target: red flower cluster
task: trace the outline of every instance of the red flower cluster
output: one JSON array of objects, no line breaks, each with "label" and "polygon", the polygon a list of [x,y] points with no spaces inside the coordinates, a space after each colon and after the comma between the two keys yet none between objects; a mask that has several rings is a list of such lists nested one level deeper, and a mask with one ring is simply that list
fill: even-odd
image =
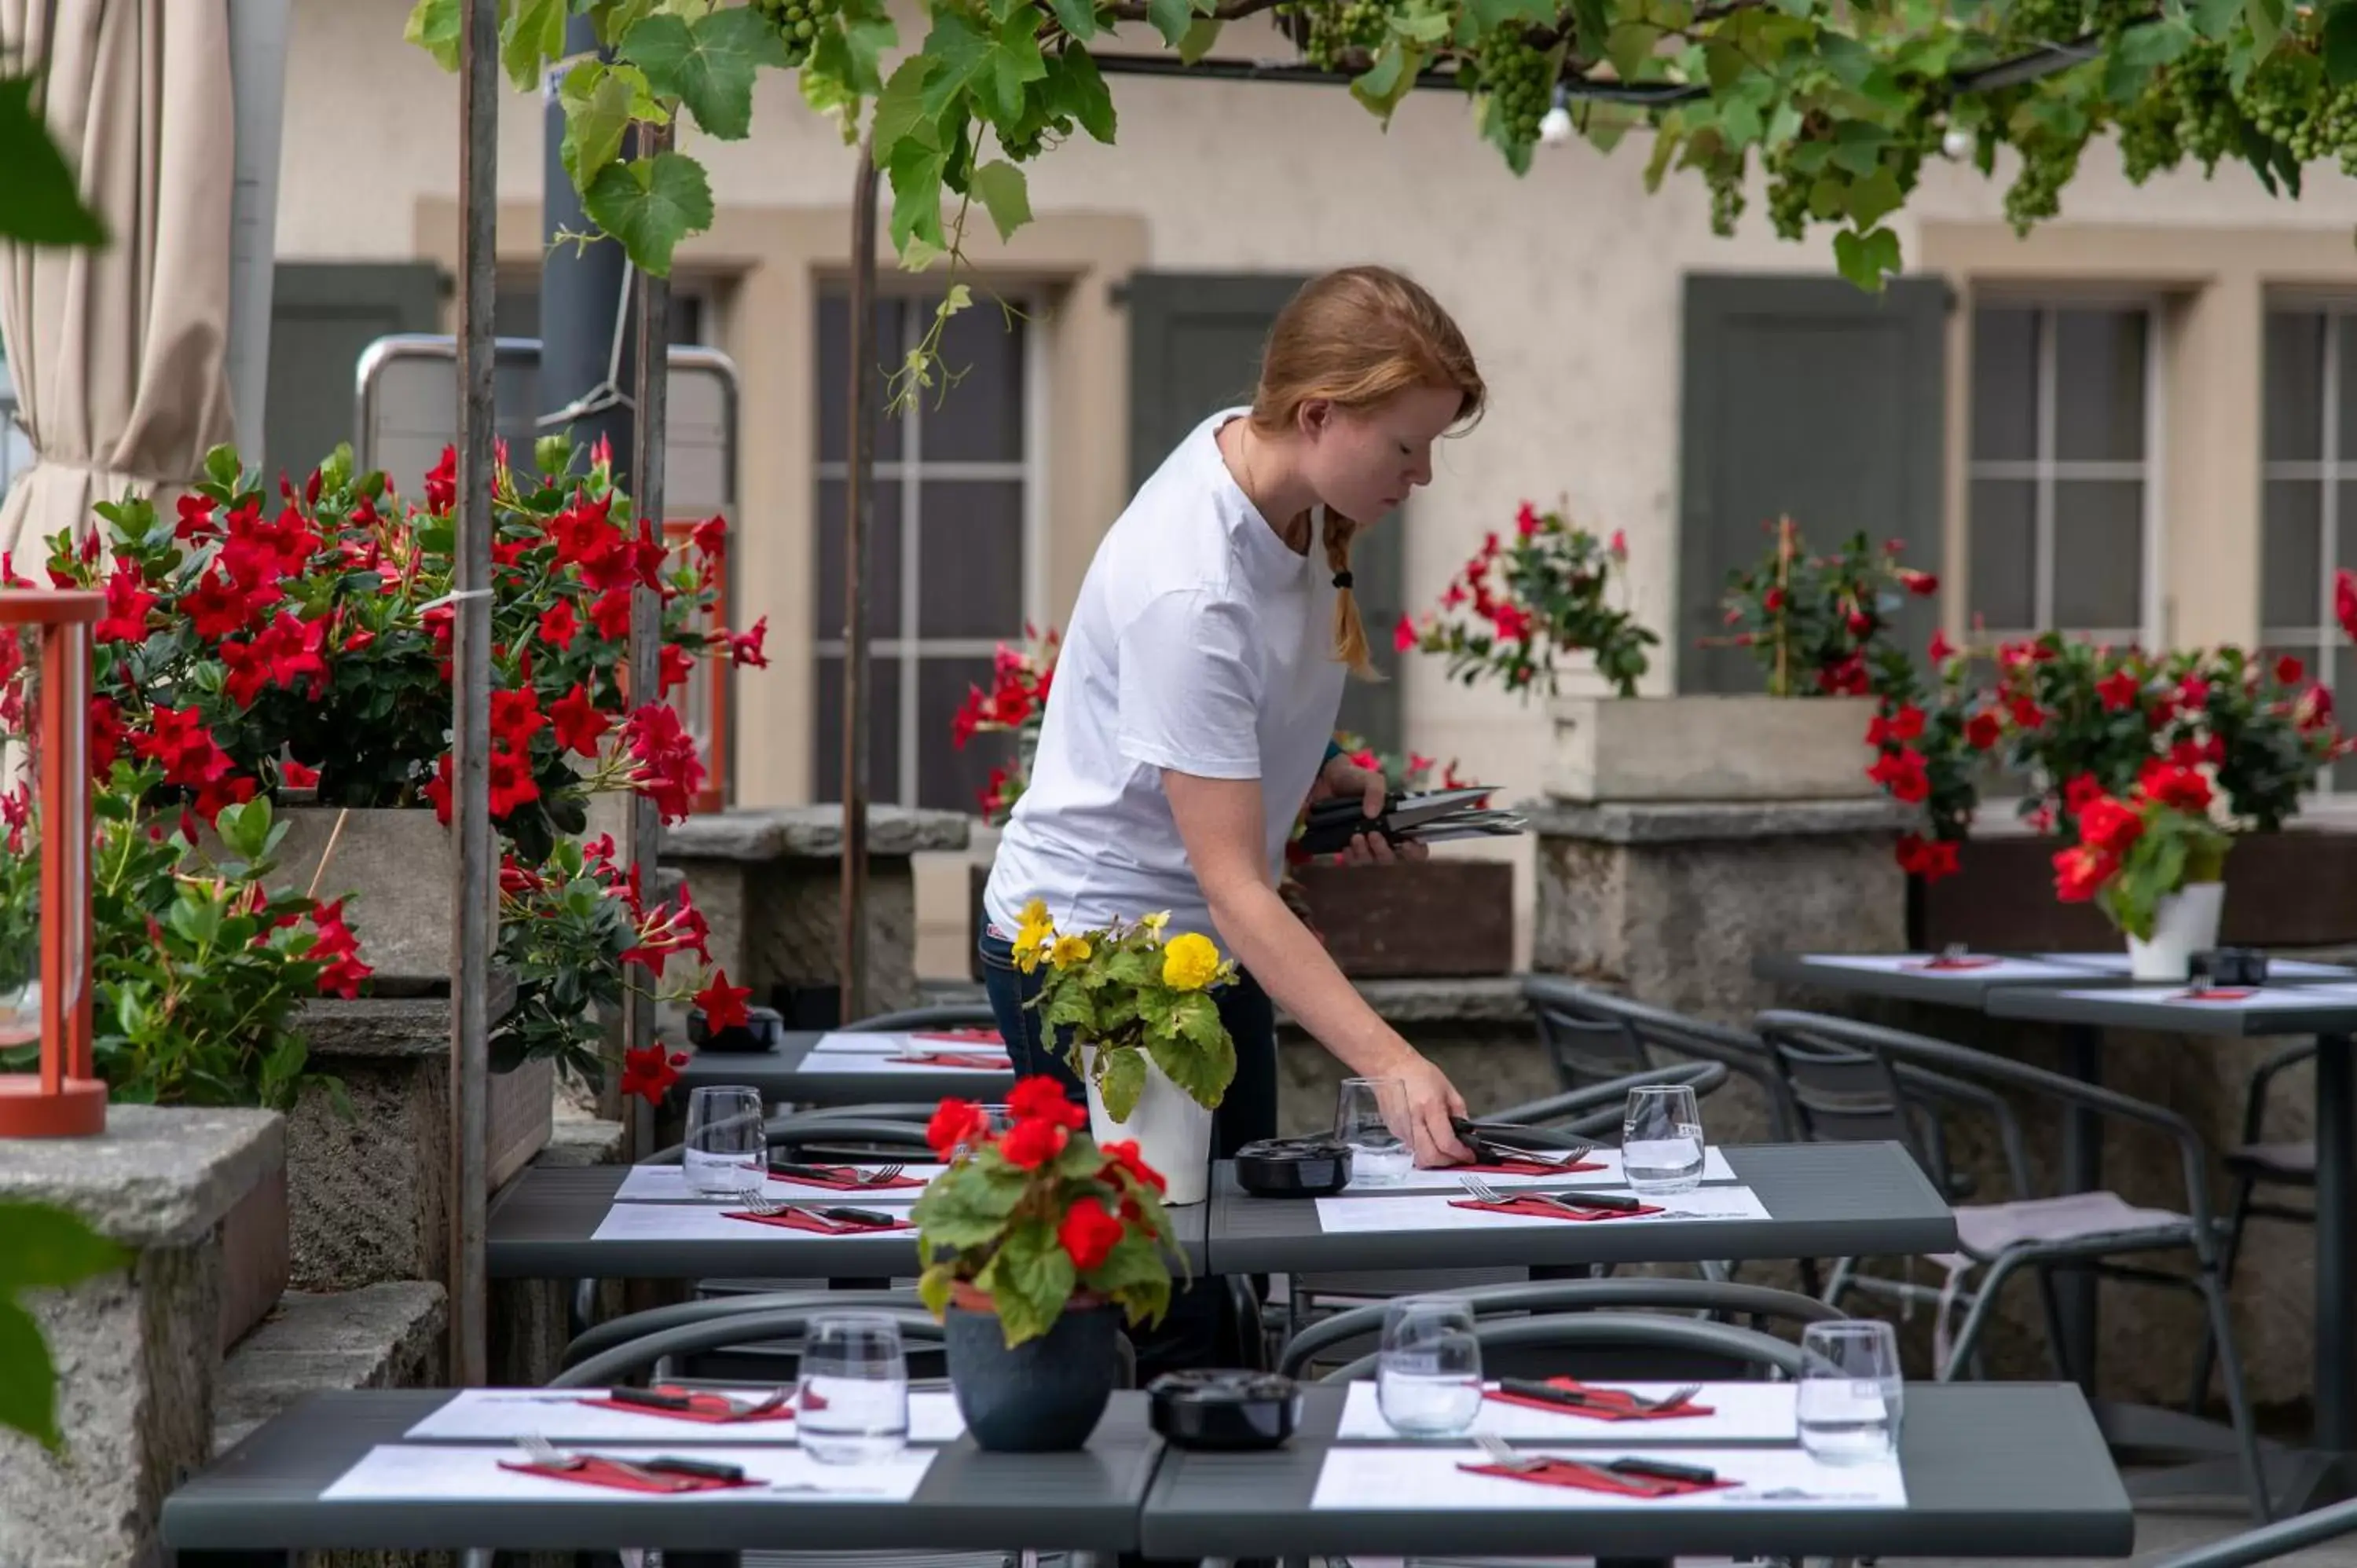
[{"label": "red flower cluster", "polygon": [[1027,786],[1031,748],[1045,711],[1060,652],[1060,633],[1052,627],[1042,632],[1027,624],[1021,648],[1000,644],[995,651],[992,688],[987,693],[974,685],[952,723],[952,746],[962,750],[977,733],[1013,733],[1018,737],[1013,763],[995,766],[977,799],[986,823],[1002,823]]},{"label": "red flower cluster", "polygon": [[[1013,1124],[994,1139],[984,1106],[954,1098],[941,1101],[925,1132],[929,1146],[944,1161],[971,1157],[987,1149],[1016,1170],[1032,1174],[1035,1181],[1065,1154],[1089,1120],[1087,1111],[1071,1099],[1060,1082],[1044,1074],[1019,1079],[1006,1102]],[[1093,1177],[1055,1176],[1053,1180],[1100,1183],[1111,1187],[1114,1203],[1093,1189],[1072,1195],[1057,1225],[1058,1242],[1082,1274],[1101,1266],[1135,1226],[1143,1226],[1146,1216],[1135,1199],[1120,1195],[1135,1187],[1164,1192],[1165,1179],[1143,1161],[1135,1141],[1102,1144]]]},{"label": "red flower cluster", "polygon": [[672,1052],[659,1041],[626,1051],[619,1091],[625,1096],[637,1096],[651,1104],[659,1106],[680,1075],[678,1069],[689,1060],[685,1052]]},{"label": "red flower cluster", "polygon": [[2119,873],[2124,860],[2150,827],[2158,812],[2173,811],[2197,817],[2207,811],[2214,795],[2209,780],[2194,768],[2156,757],[2145,765],[2138,784],[2125,800],[2107,794],[2089,777],[2073,779],[2065,798],[2077,827],[2081,843],[2052,856],[2057,897],[2064,902],[2086,902],[2096,897]]},{"label": "red flower cluster", "polygon": [[1403,614],[1393,630],[1394,650],[1447,654],[1451,676],[1469,682],[1483,673],[1494,674],[1508,690],[1526,693],[1542,683],[1554,690],[1556,654],[1591,654],[1599,675],[1627,695],[1648,666],[1644,649],[1656,639],[1628,613],[1606,603],[1609,584],[1627,566],[1626,534],[1617,531],[1605,542],[1558,510],[1543,511],[1527,499],[1517,509],[1512,542],[1492,531],[1443,590],[1437,610],[1419,618]]},{"label": "red flower cluster", "polygon": [[335,994],[348,1000],[357,997],[360,983],[371,976],[374,971],[360,959],[356,939],[345,921],[342,899],[317,906],[310,916],[317,936],[307,956],[328,962],[317,983],[321,994]]},{"label": "red flower cluster", "polygon": [[636,764],[630,776],[633,788],[654,800],[666,822],[683,821],[692,811],[695,795],[703,784],[705,771],[693,737],[687,735],[675,710],[662,703],[647,703],[630,714],[624,729],[624,745]]}]

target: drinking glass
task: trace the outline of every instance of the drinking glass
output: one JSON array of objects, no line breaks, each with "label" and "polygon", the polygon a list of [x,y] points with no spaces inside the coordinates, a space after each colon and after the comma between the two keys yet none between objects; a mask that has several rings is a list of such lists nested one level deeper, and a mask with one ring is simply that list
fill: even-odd
[{"label": "drinking glass", "polygon": [[1833,1463],[1857,1463],[1893,1455],[1903,1407],[1903,1388],[1894,1329],[1886,1321],[1857,1319],[1806,1325],[1802,1340],[1803,1365],[1797,1389],[1798,1433],[1802,1447],[1816,1459]]},{"label": "drinking glass", "polygon": [[814,1459],[826,1464],[854,1464],[888,1457],[905,1447],[909,1433],[908,1373],[899,1328],[891,1318],[876,1314],[829,1313],[813,1316],[807,1327],[799,1364],[796,1423],[801,1446]]},{"label": "drinking glass", "polygon": [[1340,1087],[1335,1133],[1351,1151],[1351,1181],[1362,1187],[1391,1186],[1403,1182],[1414,1166],[1414,1151],[1408,1137],[1405,1080],[1395,1078],[1346,1078]]},{"label": "drinking glass", "polygon": [[766,1173],[768,1142],[759,1091],[746,1086],[699,1087],[691,1091],[682,1157],[684,1178],[692,1190],[701,1196],[723,1198],[737,1197],[760,1190]]},{"label": "drinking glass", "polygon": [[1428,1295],[1395,1299],[1387,1305],[1377,1362],[1377,1393],[1380,1411],[1389,1426],[1405,1436],[1437,1437],[1460,1434],[1473,1424],[1483,1399],[1481,1356],[1470,1303],[1459,1296]]},{"label": "drinking glass", "polygon": [[1706,1158],[1705,1136],[1695,1093],[1684,1085],[1657,1085],[1636,1088],[1629,1093],[1624,1115],[1622,1158],[1624,1178],[1632,1190],[1641,1195],[1666,1195],[1690,1191],[1700,1184]]}]

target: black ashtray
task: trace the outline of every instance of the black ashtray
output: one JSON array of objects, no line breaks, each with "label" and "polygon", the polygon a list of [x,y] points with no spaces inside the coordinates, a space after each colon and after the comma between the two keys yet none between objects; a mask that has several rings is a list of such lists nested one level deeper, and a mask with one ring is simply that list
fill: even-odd
[{"label": "black ashtray", "polygon": [[1241,1147],[1234,1157],[1235,1176],[1243,1189],[1253,1196],[1269,1197],[1314,1197],[1340,1193],[1351,1178],[1351,1147],[1337,1138],[1314,1136],[1254,1141]]},{"label": "black ashtray", "polygon": [[716,1032],[710,1030],[705,1013],[700,1008],[690,1010],[687,1022],[687,1036],[699,1051],[721,1054],[742,1054],[776,1050],[783,1036],[783,1020],[780,1013],[769,1007],[749,1005],[748,1021]]},{"label": "black ashtray", "polygon": [[1156,1378],[1148,1386],[1151,1428],[1166,1441],[1179,1448],[1221,1451],[1271,1450],[1287,1442],[1300,1422],[1302,1399],[1295,1380],[1278,1374],[1238,1369],[1177,1370]]},{"label": "black ashtray", "polygon": [[2190,961],[2192,980],[2216,987],[2258,987],[2266,985],[2268,972],[2268,959],[2263,951],[2248,948],[2224,947],[2194,954]]}]

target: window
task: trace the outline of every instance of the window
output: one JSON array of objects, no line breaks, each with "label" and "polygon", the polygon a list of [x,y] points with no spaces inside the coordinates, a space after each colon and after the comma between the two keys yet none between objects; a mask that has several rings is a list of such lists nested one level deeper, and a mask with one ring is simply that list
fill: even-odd
[{"label": "window", "polygon": [[[870,780],[877,801],[971,811],[992,768],[1007,760],[1009,736],[980,736],[961,751],[951,743],[952,721],[972,685],[988,686],[995,646],[1019,637],[1028,604],[1028,575],[1039,496],[1037,435],[1028,403],[1037,392],[1030,322],[981,302],[950,319],[940,349],[956,379],[898,417],[883,417],[881,380],[875,445],[875,491],[864,576],[868,600]],[[823,292],[817,310],[816,400],[819,416],[816,497],[815,795],[832,800],[841,794],[847,423],[843,392],[849,378],[848,302],[840,290]],[[886,371],[898,365],[931,323],[937,295],[882,299],[874,306],[874,354]]]},{"label": "window", "polygon": [[2144,637],[2154,526],[2151,314],[2147,307],[1996,303],[1975,308],[1973,333],[1967,550],[1969,609],[1989,639],[2054,629],[2102,641],[2126,642]]},{"label": "window", "polygon": [[[500,273],[496,284],[493,310],[495,337],[537,339],[540,336],[541,274],[535,272]],[[705,286],[688,279],[675,277],[667,311],[668,337],[673,347],[705,345],[708,292]]]},{"label": "window", "polygon": [[16,474],[30,467],[35,457],[31,443],[15,421],[17,409],[12,377],[5,357],[5,350],[0,350],[0,496],[5,496]]},{"label": "window", "polygon": [[[2335,624],[2332,601],[2335,573],[2341,567],[2357,567],[2357,307],[2312,306],[2272,308],[2266,316],[2263,392],[2264,454],[2261,544],[2261,637],[2271,656],[2289,653],[2338,691],[2357,691],[2357,656]],[[2330,771],[2330,785],[2336,792],[2357,789],[2357,766],[2344,761]]]}]

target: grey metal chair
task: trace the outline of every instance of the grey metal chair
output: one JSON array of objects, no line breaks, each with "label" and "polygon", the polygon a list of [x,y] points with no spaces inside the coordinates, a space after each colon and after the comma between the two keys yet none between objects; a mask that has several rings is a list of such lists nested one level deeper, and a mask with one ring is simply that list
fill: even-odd
[{"label": "grey metal chair", "polygon": [[817,1289],[778,1291],[673,1304],[632,1313],[597,1325],[576,1336],[566,1348],[560,1365],[567,1369],[605,1352],[671,1328],[725,1318],[737,1318],[749,1312],[784,1310],[918,1309],[920,1304],[912,1291],[834,1291]]},{"label": "grey metal chair", "polygon": [[[1503,1321],[1476,1322],[1472,1334],[1482,1348],[1485,1369],[1495,1351],[1609,1351],[1620,1356],[1635,1351],[1703,1359],[1781,1378],[1798,1378],[1803,1357],[1798,1346],[1766,1334],[1730,1325],[1635,1313],[1616,1312],[1558,1316]],[[1330,1385],[1367,1380],[1374,1375],[1378,1356],[1370,1352],[1318,1379],[1318,1383]]]},{"label": "grey metal chair", "polygon": [[1781,1143],[1793,1140],[1793,1122],[1781,1084],[1760,1041],[1748,1032],[1642,1004],[1562,977],[1534,974],[1524,978],[1522,993],[1534,1012],[1543,1044],[1564,1090],[1571,1090],[1663,1065],[1663,1060],[1713,1062],[1757,1085],[1767,1103],[1771,1139]]},{"label": "grey metal chair", "polygon": [[896,1033],[931,1029],[996,1027],[996,1015],[986,1003],[940,1004],[882,1014],[838,1026],[836,1033]]},{"label": "grey metal chair", "polygon": [[[783,1152],[795,1160],[813,1155],[900,1157],[915,1152],[931,1152],[925,1138],[925,1126],[935,1107],[922,1106],[922,1115],[909,1114],[919,1108],[900,1105],[853,1105],[825,1110],[787,1112],[769,1118],[764,1125],[770,1151]],[[684,1146],[674,1144],[654,1152],[636,1162],[641,1165],[678,1165]]]},{"label": "grey metal chair", "polygon": [[[2007,1201],[1957,1206],[1959,1252],[1944,1260],[1950,1281],[1939,1290],[1857,1272],[1854,1260],[1842,1260],[1824,1294],[1835,1305],[1849,1290],[1937,1303],[1943,1332],[1950,1305],[1968,1302],[1963,1324],[1934,1372],[1945,1381],[1968,1363],[2004,1283],[2024,1268],[2037,1272],[2056,1371],[2070,1378],[2049,1269],[2066,1265],[2121,1282],[2188,1291],[2201,1298],[2217,1343],[2244,1483],[2255,1516],[2265,1523],[2270,1504],[2222,1283],[2220,1230],[2208,1193],[2205,1148],[2195,1128],[2172,1112],[2102,1087],[1961,1046],[1844,1018],[1793,1012],[1770,1012],[1756,1020],[1808,1134],[1820,1141],[1897,1140],[1937,1182],[1945,1165],[1924,1136],[1921,1095],[1930,1089],[1995,1119],[2015,1196]],[[1999,1088],[2159,1133],[2176,1145],[2185,1189],[2182,1212],[2138,1208],[2110,1190],[2040,1197],[2029,1179],[2018,1119]],[[2197,1271],[2191,1278],[2121,1261],[2170,1251],[2189,1255]],[[1976,1288],[1964,1282],[1975,1268],[1987,1271]]]},{"label": "grey metal chair", "polygon": [[[2314,1226],[2314,1207],[2268,1201],[2259,1195],[2266,1187],[2313,1192],[2316,1185],[2316,1147],[2312,1139],[2266,1140],[2266,1114],[2273,1083],[2282,1072],[2313,1059],[2319,1047],[2314,1040],[2306,1040],[2269,1056],[2254,1072],[2246,1088],[2239,1143],[2224,1154],[2223,1163],[2233,1182],[2222,1250],[2221,1283],[2230,1290],[2248,1221],[2255,1218]],[[2189,1411],[2199,1415],[2206,1403],[2215,1361],[2216,1344],[2205,1329],[2189,1398]]]},{"label": "grey metal chair", "polygon": [[2357,1500],[2348,1500],[2152,1563],[2147,1568],[2250,1568],[2357,1532]]}]

